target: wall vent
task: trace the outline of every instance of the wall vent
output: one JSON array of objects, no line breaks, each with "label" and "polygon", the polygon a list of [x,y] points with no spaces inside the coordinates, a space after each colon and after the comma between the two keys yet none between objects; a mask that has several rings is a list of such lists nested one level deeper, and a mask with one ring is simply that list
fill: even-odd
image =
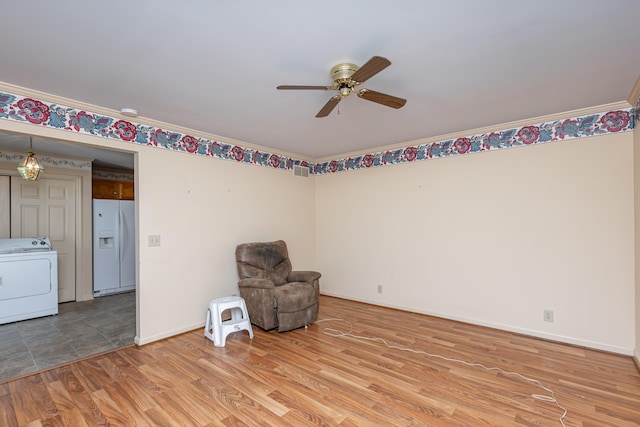
[{"label": "wall vent", "polygon": [[293,172],[295,176],[308,177],[309,173],[309,169],[310,168],[297,165],[294,165],[293,168]]}]

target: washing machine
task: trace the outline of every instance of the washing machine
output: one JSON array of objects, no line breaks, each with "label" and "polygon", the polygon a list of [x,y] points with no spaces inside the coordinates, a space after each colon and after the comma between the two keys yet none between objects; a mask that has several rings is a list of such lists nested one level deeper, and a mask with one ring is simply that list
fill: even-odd
[{"label": "washing machine", "polygon": [[57,252],[53,250],[49,238],[16,238],[14,239],[0,239],[0,324],[56,314],[58,313],[58,271]]}]

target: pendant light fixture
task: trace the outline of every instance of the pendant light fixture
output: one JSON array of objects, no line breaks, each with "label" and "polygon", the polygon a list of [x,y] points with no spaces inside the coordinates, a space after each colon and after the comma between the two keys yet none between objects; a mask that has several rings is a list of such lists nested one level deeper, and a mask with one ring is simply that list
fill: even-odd
[{"label": "pendant light fixture", "polygon": [[32,149],[32,137],[30,137],[30,144],[27,156],[17,167],[17,169],[23,179],[33,181],[38,180],[40,176],[44,170],[36,158],[34,153]]}]

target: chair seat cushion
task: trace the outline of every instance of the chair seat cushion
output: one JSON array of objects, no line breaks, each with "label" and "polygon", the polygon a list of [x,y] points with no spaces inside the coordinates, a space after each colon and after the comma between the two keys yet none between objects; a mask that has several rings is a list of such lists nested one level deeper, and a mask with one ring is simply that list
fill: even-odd
[{"label": "chair seat cushion", "polygon": [[278,312],[286,312],[290,313],[300,311],[312,306],[318,302],[318,297],[313,286],[305,282],[292,282],[281,285],[275,287],[275,295],[277,303],[277,308]]}]

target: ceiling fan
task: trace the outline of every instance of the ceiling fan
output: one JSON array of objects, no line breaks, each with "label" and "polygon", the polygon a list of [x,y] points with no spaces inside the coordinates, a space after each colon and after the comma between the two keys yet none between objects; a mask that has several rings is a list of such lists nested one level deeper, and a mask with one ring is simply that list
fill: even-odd
[{"label": "ceiling fan", "polygon": [[350,63],[342,63],[332,67],[330,73],[333,83],[331,86],[287,85],[281,85],[276,88],[280,90],[336,90],[340,93],[332,97],[314,117],[327,117],[342,99],[347,97],[353,93],[356,93],[358,97],[390,107],[397,109],[400,108],[406,104],[406,100],[404,99],[364,88],[357,90],[357,86],[369,79],[390,65],[392,64],[388,59],[378,56],[374,56],[361,67]]}]

